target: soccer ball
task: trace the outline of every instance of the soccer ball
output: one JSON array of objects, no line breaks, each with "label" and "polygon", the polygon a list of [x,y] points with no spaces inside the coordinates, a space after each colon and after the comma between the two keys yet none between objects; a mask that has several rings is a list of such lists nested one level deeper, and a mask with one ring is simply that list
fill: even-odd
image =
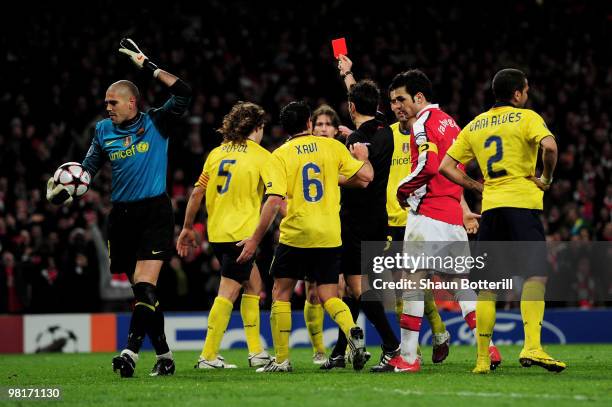
[{"label": "soccer ball", "polygon": [[61,165],[54,174],[54,183],[65,186],[69,194],[74,197],[80,197],[88,191],[91,178],[89,173],[80,163],[74,162],[68,162]]}]

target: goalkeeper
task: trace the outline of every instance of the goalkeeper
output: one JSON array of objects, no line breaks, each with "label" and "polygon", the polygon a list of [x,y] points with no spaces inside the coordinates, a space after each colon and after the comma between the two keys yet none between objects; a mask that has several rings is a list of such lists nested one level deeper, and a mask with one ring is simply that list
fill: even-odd
[{"label": "goalkeeper", "polygon": [[[108,223],[108,243],[111,273],[126,273],[131,281],[136,303],[132,314],[126,348],[112,360],[113,371],[119,371],[121,377],[129,377],[133,375],[145,334],[149,337],[156,351],[157,359],[152,371],[151,376],[174,374],[175,365],[164,334],[164,317],[157,299],[156,285],[163,262],[169,260],[173,252],[174,217],[171,202],[166,192],[166,183],[168,138],[172,133],[173,124],[187,109],[191,94],[191,88],[179,78],[159,68],[147,58],[131,39],[121,39],[119,52],[128,56],[137,67],[148,72],[159,81],[166,85],[172,95],[162,107],[143,112],[138,108],[140,97],[139,90],[132,82],[125,80],[116,81],[107,89],[104,102],[108,118],[97,123],[91,144],[82,165],[93,177],[105,161],[109,159],[112,170],[112,188],[111,199],[113,204]],[[50,179],[47,188],[47,199],[54,204],[70,204],[72,198],[62,185],[57,185]]]}]

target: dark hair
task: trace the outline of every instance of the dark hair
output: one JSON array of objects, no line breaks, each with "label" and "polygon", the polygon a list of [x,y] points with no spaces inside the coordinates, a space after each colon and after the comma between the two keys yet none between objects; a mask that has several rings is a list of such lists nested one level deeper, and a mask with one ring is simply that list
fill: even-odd
[{"label": "dark hair", "polygon": [[356,111],[360,114],[368,116],[375,116],[377,111],[380,99],[380,91],[377,85],[371,80],[362,80],[351,86],[351,87],[348,93],[348,100],[354,104]]},{"label": "dark hair", "polygon": [[295,102],[295,101],[288,104],[281,109],[280,116],[280,121],[285,132],[292,136],[304,131],[308,129],[308,122],[311,116],[311,111],[308,105],[304,101]]},{"label": "dark hair", "polygon": [[340,119],[336,111],[330,106],[326,104],[323,104],[316,109],[312,114],[311,118],[313,126],[313,128],[319,116],[323,115],[327,115],[331,119],[331,123],[333,127],[338,128],[340,125]]},{"label": "dark hair", "polygon": [[492,83],[492,89],[496,100],[506,102],[512,99],[515,91],[523,91],[527,79],[525,74],[521,71],[517,69],[507,68],[509,69],[503,69],[497,72],[494,77]]},{"label": "dark hair", "polygon": [[417,93],[421,92],[427,101],[431,101],[433,97],[433,87],[431,82],[425,73],[418,69],[411,69],[397,74],[393,79],[389,88],[389,93],[394,90],[403,87],[405,87],[408,94],[414,98]]},{"label": "dark hair", "polygon": [[231,109],[229,113],[224,116],[222,126],[219,131],[223,136],[225,141],[236,143],[244,143],[251,133],[258,127],[263,126],[265,112],[263,108],[256,104],[242,101],[238,101]]}]

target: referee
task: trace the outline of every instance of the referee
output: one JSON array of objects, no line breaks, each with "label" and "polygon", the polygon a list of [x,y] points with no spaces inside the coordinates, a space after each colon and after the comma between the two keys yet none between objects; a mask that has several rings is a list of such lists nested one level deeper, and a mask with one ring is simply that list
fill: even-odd
[{"label": "referee", "polygon": [[[164,317],[157,300],[156,285],[163,262],[169,260],[173,250],[174,219],[171,203],[166,191],[167,156],[168,140],[173,124],[186,110],[190,101],[191,89],[187,84],[175,76],[159,68],[148,59],[131,39],[121,39],[119,52],[126,54],[138,68],[147,70],[159,81],[166,85],[172,95],[162,107],[141,112],[138,107],[140,96],[138,88],[131,81],[121,80],[112,84],[107,90],[104,103],[109,117],[97,123],[92,143],[82,165],[93,177],[106,160],[110,160],[112,171],[112,209],[109,216],[108,233],[108,243],[111,273],[126,273],[130,278],[136,302],[131,318],[127,346],[112,362],[114,372],[119,371],[121,377],[132,377],[145,334],[149,336],[156,352],[157,359],[150,376],[171,375],[175,370],[175,365],[164,334]],[[62,185],[55,185],[50,179],[46,198],[54,204],[68,204],[72,199]]]},{"label": "referee", "polygon": [[[394,147],[393,133],[378,111],[380,92],[376,84],[369,80],[362,80],[356,83],[350,71],[350,62],[345,56],[341,56],[339,62],[340,73],[347,86],[350,117],[358,129],[347,137],[346,146],[349,147],[355,143],[362,143],[368,146],[370,161],[374,169],[374,180],[365,188],[352,188],[341,181],[341,209],[340,213],[342,233],[341,269],[350,295],[343,299],[348,304],[354,319],[358,317],[359,305],[369,321],[374,325],[382,340],[382,352],[379,364],[372,368],[371,372],[384,372],[393,367],[389,363],[401,365],[399,342],[387,318],[380,293],[362,284],[361,243],[368,241],[387,241],[388,214],[386,207],[387,186]],[[343,332],[339,330],[336,344],[327,362],[320,367],[324,370],[345,367],[344,355],[347,341]]]}]

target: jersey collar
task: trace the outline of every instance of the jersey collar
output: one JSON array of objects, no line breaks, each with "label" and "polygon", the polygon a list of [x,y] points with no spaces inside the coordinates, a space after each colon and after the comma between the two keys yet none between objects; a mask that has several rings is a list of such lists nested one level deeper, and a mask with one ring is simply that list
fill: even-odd
[{"label": "jersey collar", "polygon": [[115,126],[116,127],[122,130],[127,130],[129,129],[139,122],[143,116],[143,112],[138,112],[133,118],[127,121]]},{"label": "jersey collar", "polygon": [[515,106],[508,102],[506,102],[500,101],[495,103],[492,108],[507,107],[513,107]]},{"label": "jersey collar", "polygon": [[417,120],[426,110],[435,109],[439,109],[439,104],[429,104],[419,111],[416,116]]}]

